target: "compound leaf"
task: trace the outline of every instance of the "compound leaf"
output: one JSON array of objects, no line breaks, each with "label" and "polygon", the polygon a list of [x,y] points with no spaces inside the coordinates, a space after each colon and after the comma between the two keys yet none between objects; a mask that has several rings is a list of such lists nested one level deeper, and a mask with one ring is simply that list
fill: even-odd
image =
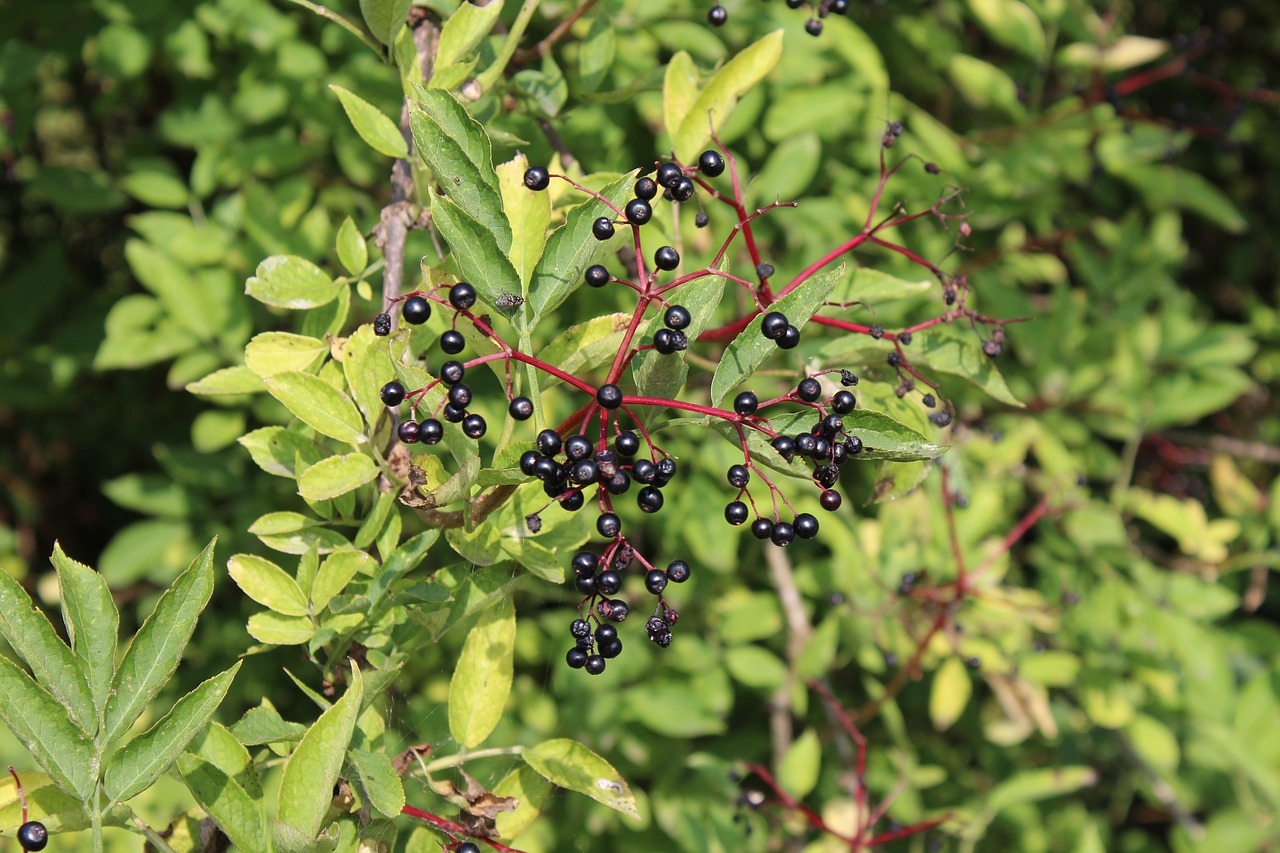
[{"label": "compound leaf", "polygon": [[56,542],[51,559],[59,577],[63,618],[72,650],[87,681],[95,707],[100,714],[106,705],[115,668],[119,615],[107,584],[101,574],[67,556]]},{"label": "compound leaf", "polygon": [[98,764],[90,740],[72,721],[67,711],[55,698],[8,658],[0,654],[0,716],[18,739],[63,790],[86,801],[92,794],[97,776]]}]

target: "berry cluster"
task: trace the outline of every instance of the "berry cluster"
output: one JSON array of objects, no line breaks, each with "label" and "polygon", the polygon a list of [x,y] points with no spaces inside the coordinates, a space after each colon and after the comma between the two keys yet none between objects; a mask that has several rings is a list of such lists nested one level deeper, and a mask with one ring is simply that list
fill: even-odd
[{"label": "berry cluster", "polygon": [[[821,35],[823,28],[823,19],[831,14],[846,15],[850,7],[850,0],[786,0],[787,7],[794,9],[808,7],[811,16],[805,25],[806,32],[815,37]],[[721,27],[729,20],[728,10],[717,2],[708,12],[708,20],[713,26]]]}]

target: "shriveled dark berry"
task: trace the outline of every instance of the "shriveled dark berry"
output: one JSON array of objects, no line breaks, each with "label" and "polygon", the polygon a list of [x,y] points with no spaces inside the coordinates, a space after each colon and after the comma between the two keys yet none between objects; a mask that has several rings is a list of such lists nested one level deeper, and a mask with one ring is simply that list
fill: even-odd
[{"label": "shriveled dark berry", "polygon": [[746,466],[739,464],[735,464],[728,469],[727,476],[727,480],[731,486],[740,489],[745,488],[750,480],[750,474]]},{"label": "shriveled dark berry", "polygon": [[645,200],[651,200],[656,196],[658,188],[656,181],[648,177],[642,177],[636,181],[634,188],[635,194],[638,198]]},{"label": "shriveled dark berry", "polygon": [[663,246],[656,251],[654,257],[654,263],[657,268],[666,271],[674,270],[679,265],[680,257],[674,247],[668,246]]},{"label": "shriveled dark berry", "polygon": [[449,299],[450,303],[455,309],[462,310],[466,310],[474,306],[477,298],[477,292],[473,285],[467,282],[458,282],[451,287],[449,293]]},{"label": "shriveled dark berry", "polygon": [[544,167],[538,166],[528,167],[524,175],[524,183],[527,188],[534,191],[541,191],[546,189],[549,185],[549,171]]},{"label": "shriveled dark berry", "polygon": [[699,211],[695,218],[695,227],[700,228],[705,228],[709,223],[709,217],[705,212]]},{"label": "shriveled dark berry", "polygon": [[702,173],[710,177],[716,177],[723,173],[725,166],[725,161],[723,157],[719,152],[712,150],[707,150],[702,153],[699,158],[699,167]]},{"label": "shriveled dark berry", "polygon": [[797,384],[796,395],[802,400],[808,402],[816,402],[819,398],[821,394],[821,385],[819,381],[812,377],[807,377]]},{"label": "shriveled dark berry", "polygon": [[524,421],[529,419],[533,415],[534,409],[532,401],[528,397],[518,396],[511,400],[508,409],[510,416],[517,421]]},{"label": "shriveled dark berry", "polygon": [[757,411],[759,402],[757,397],[752,391],[743,391],[735,397],[733,405],[734,411],[741,416],[748,416],[753,414]]},{"label": "shriveled dark berry", "polygon": [[593,222],[592,233],[597,240],[604,241],[614,237],[615,229],[613,221],[607,217],[600,217]]},{"label": "shriveled dark berry", "polygon": [[922,405],[931,409],[936,407],[937,403],[936,399],[933,394],[927,393],[922,396],[921,401]]},{"label": "shriveled dark berry", "polygon": [[902,357],[896,350],[889,353],[886,358],[886,361],[889,366],[897,368],[901,366],[902,362]]},{"label": "shriveled dark berry", "polygon": [[771,340],[777,340],[784,332],[789,325],[789,322],[786,316],[780,312],[772,311],[763,316],[761,330],[764,337]]},{"label": "shriveled dark berry", "polygon": [[666,571],[667,576],[670,581],[676,583],[682,583],[688,580],[691,574],[691,569],[688,563],[683,560],[673,560],[668,565]]},{"label": "shriveled dark berry", "polygon": [[862,452],[864,448],[862,440],[857,436],[850,436],[845,443],[846,450],[849,455],[856,455]]},{"label": "shriveled dark berry", "polygon": [[831,410],[837,414],[848,414],[853,411],[856,405],[856,397],[850,392],[841,390],[832,397],[831,404]]},{"label": "shriveled dark berry", "polygon": [[455,330],[448,330],[441,335],[440,342],[441,348],[446,354],[455,355],[461,353],[465,347],[465,338],[461,333]]},{"label": "shriveled dark berry", "polygon": [[447,384],[452,385],[461,382],[465,375],[466,371],[465,367],[462,363],[455,360],[451,360],[441,365],[440,372],[440,379]]},{"label": "shriveled dark berry", "polygon": [[671,480],[677,472],[677,465],[674,459],[669,457],[665,457],[657,462],[656,466],[655,485],[662,486]]},{"label": "shriveled dark berry", "polygon": [[900,344],[904,346],[910,345],[913,339],[912,333],[908,331],[904,331],[898,334],[897,339]]},{"label": "shriveled dark berry", "polygon": [[647,200],[639,198],[635,198],[628,202],[624,209],[624,214],[628,222],[634,225],[645,225],[652,217],[652,208]]},{"label": "shriveled dark berry", "polygon": [[682,330],[686,328],[690,325],[692,317],[688,309],[680,305],[672,305],[665,310],[664,317],[664,322],[667,327],[674,330]]},{"label": "shriveled dark berry", "polygon": [[384,312],[376,315],[373,325],[374,334],[381,337],[389,335],[391,331],[391,319],[390,315]]},{"label": "shriveled dark berry", "polygon": [[646,486],[637,494],[637,503],[640,509],[647,513],[653,513],[658,511],[662,508],[664,501],[663,495],[659,489],[653,486]]},{"label": "shriveled dark berry", "polygon": [[596,521],[596,529],[600,535],[611,539],[617,537],[621,528],[621,523],[619,518],[616,514],[607,512],[600,515]]},{"label": "shriveled dark berry", "polygon": [[405,399],[406,393],[404,386],[398,381],[392,380],[384,385],[380,391],[380,397],[382,401],[386,406],[391,407],[397,406]]},{"label": "shriveled dark berry", "polygon": [[819,528],[819,522],[812,514],[806,513],[800,513],[796,517],[793,523],[794,532],[797,537],[804,539],[812,539],[818,534]]},{"label": "shriveled dark berry", "polygon": [[800,344],[800,331],[795,325],[788,325],[782,333],[776,338],[776,342],[779,347],[786,350],[793,349]]},{"label": "shriveled dark berry", "polygon": [[993,359],[999,357],[1002,352],[1002,345],[999,341],[993,340],[988,340],[983,342],[982,348],[985,355]]},{"label": "shriveled dark berry", "polygon": [[757,277],[761,279],[767,279],[773,276],[775,272],[775,267],[771,264],[762,262],[756,266]]},{"label": "shriveled dark berry", "polygon": [[443,437],[443,426],[439,420],[432,418],[420,422],[419,427],[419,441],[426,445],[434,445],[439,443]]},{"label": "shriveled dark berry", "polygon": [[609,410],[617,409],[622,405],[623,399],[623,395],[621,390],[617,385],[611,384],[607,384],[600,387],[597,391],[596,395],[597,403],[602,407]]},{"label": "shriveled dark berry", "polygon": [[668,580],[666,573],[658,569],[652,569],[646,574],[645,581],[646,590],[655,595],[660,595],[667,586]]},{"label": "shriveled dark berry", "polygon": [[415,325],[421,325],[429,319],[431,314],[431,306],[427,299],[421,296],[412,296],[405,300],[402,306],[402,316],[406,322]]},{"label": "shriveled dark berry", "polygon": [[751,532],[754,537],[761,540],[769,539],[772,533],[774,526],[774,522],[766,518],[758,518],[751,524]]},{"label": "shriveled dark berry", "polygon": [[487,432],[487,424],[485,420],[481,415],[472,413],[466,416],[462,422],[462,429],[464,434],[468,437],[474,440],[481,438]]},{"label": "shriveled dark berry", "polygon": [[708,13],[708,20],[711,25],[718,27],[722,26],[728,21],[728,12],[723,6],[717,5],[711,8]]},{"label": "shriveled dark berry", "polygon": [[877,324],[870,327],[869,332],[870,337],[876,340],[879,340],[883,338],[885,333],[883,326]]},{"label": "shriveled dark berry", "polygon": [[610,279],[610,275],[607,269],[602,265],[596,264],[587,268],[585,275],[585,280],[588,285],[592,287],[601,287],[608,283]]},{"label": "shriveled dark berry", "polygon": [[590,623],[582,619],[575,619],[570,626],[570,633],[576,639],[585,637],[591,634],[591,630]]},{"label": "shriveled dark berry", "polygon": [[744,502],[735,500],[726,505],[724,512],[724,516],[729,525],[738,526],[746,522],[749,515],[749,510],[747,506]]},{"label": "shriveled dark berry", "polygon": [[819,502],[823,509],[832,512],[837,511],[842,504],[842,496],[839,492],[832,489],[825,489],[820,496]]},{"label": "shriveled dark berry", "polygon": [[841,380],[841,384],[846,387],[856,386],[859,381],[859,376],[846,369],[840,371]]},{"label": "shriveled dark berry", "polygon": [[925,162],[924,167],[925,171],[930,174],[938,174],[940,170],[939,166],[935,163],[931,162]]},{"label": "shriveled dark berry", "polygon": [[619,433],[614,442],[614,448],[619,455],[626,457],[634,457],[640,448],[640,440],[636,433],[628,430]]},{"label": "shriveled dark berry", "polygon": [[420,427],[417,421],[411,420],[401,422],[397,430],[397,434],[400,440],[406,444],[416,443],[418,440]]}]

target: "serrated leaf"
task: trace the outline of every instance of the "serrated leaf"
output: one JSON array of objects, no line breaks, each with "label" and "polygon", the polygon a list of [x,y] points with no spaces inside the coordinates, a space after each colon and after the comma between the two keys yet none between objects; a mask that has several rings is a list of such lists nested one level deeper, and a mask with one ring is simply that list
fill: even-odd
[{"label": "serrated leaf", "polygon": [[321,434],[352,445],[365,443],[362,418],[349,397],[320,378],[309,374],[291,371],[274,375],[264,380],[268,392],[306,424]]},{"label": "serrated leaf", "polygon": [[115,670],[119,615],[108,586],[101,574],[67,556],[55,541],[52,561],[59,579],[63,620],[73,653],[87,682],[95,707],[100,713],[105,708]]},{"label": "serrated leaf", "polygon": [[476,747],[486,739],[500,721],[511,687],[513,676],[513,658],[516,628],[515,611],[509,599],[505,599],[485,612],[468,634],[450,682],[449,697],[449,727],[454,740],[467,749]]},{"label": "serrated leaf", "polygon": [[470,3],[463,3],[445,22],[441,30],[432,76],[428,83],[432,88],[452,89],[464,81],[476,64],[475,50],[494,27],[504,6],[504,0],[493,0],[488,5],[480,6]]},{"label": "serrated leaf", "polygon": [[307,732],[285,764],[280,786],[277,821],[296,828],[311,838],[318,835],[332,799],[333,789],[354,730],[362,701],[363,685],[359,666],[352,665],[348,689],[341,699],[325,712]]},{"label": "serrated leaf", "polygon": [[[374,106],[348,90],[335,84],[328,86],[338,97],[348,118],[359,136],[374,150],[384,155],[395,158],[404,158],[408,156],[408,146],[396,123]],[[360,270],[352,270],[348,268],[355,275]]]},{"label": "serrated leaf", "polygon": [[207,680],[176,702],[172,709],[150,729],[132,740],[112,755],[104,770],[104,791],[112,803],[126,800],[150,786],[178,757],[195,737],[200,734],[223,699],[241,665],[238,661],[228,670]]},{"label": "serrated leaf", "polygon": [[64,790],[87,802],[94,790],[98,769],[92,744],[86,735],[71,720],[66,709],[51,695],[5,656],[0,655],[0,717],[37,762]]},{"label": "serrated leaf", "polygon": [[639,819],[634,798],[627,783],[609,763],[585,746],[569,738],[546,741],[526,750],[522,756],[527,764],[546,779],[559,786],[585,795],[628,816]]},{"label": "serrated leaf", "polygon": [[366,454],[352,453],[328,457],[303,471],[299,477],[299,494],[307,500],[315,501],[331,499],[347,493],[375,479],[379,473],[378,465]]},{"label": "serrated leaf", "polygon": [[950,656],[935,673],[929,700],[929,716],[936,730],[945,731],[959,718],[969,701],[972,691],[972,682],[963,662],[956,656]]},{"label": "serrated leaf", "polygon": [[783,30],[779,29],[767,35],[741,51],[710,78],[688,109],[671,139],[677,158],[684,162],[692,162],[709,139],[713,129],[722,126],[740,97],[764,78],[773,68],[781,57]]},{"label": "serrated leaf", "polygon": [[237,440],[250,454],[254,462],[267,473],[292,479],[298,475],[294,468],[296,461],[301,460],[304,465],[309,466],[324,458],[324,453],[310,441],[297,433],[284,427],[275,426],[261,428],[248,433]]},{"label": "serrated leaf", "polygon": [[356,776],[352,781],[357,787],[362,799],[383,815],[389,818],[399,817],[405,804],[405,797],[403,783],[393,767],[389,758],[385,753],[353,749],[348,756],[350,765],[354,768]]},{"label": "serrated leaf", "polygon": [[390,45],[395,42],[395,37],[405,22],[407,14],[412,4],[412,0],[359,0],[359,6],[366,25],[374,37],[383,44]]},{"label": "serrated leaf", "polygon": [[440,536],[440,529],[429,529],[404,542],[384,562],[380,570],[369,585],[368,596],[372,607],[378,605],[394,583],[421,564],[427,552]]},{"label": "serrated leaf", "polygon": [[245,347],[245,361],[248,368],[260,377],[266,377],[289,371],[307,371],[311,368],[330,351],[330,344],[321,339],[284,332],[267,332],[256,335]]},{"label": "serrated leaf", "polygon": [[298,310],[318,307],[333,301],[345,286],[334,280],[313,263],[301,257],[289,255],[277,255],[266,258],[258,265],[255,275],[247,280],[245,290],[246,294],[263,303],[275,307]]},{"label": "serrated leaf", "polygon": [[810,728],[801,733],[789,746],[778,768],[778,783],[789,795],[798,801],[802,800],[813,791],[817,784],[821,765],[821,745],[815,730]]},{"label": "serrated leaf", "polygon": [[[612,241],[597,241],[592,234],[592,224],[597,217],[615,215],[605,204],[593,198],[569,211],[565,224],[552,233],[548,239],[542,256],[535,269],[528,290],[529,327],[533,327],[565,300],[575,287],[581,284],[587,267],[604,259],[617,249],[623,237],[617,236]],[[632,172],[610,183],[600,191],[600,195],[619,207],[631,196],[636,173]]]},{"label": "serrated leaf", "polygon": [[59,637],[44,613],[36,607],[25,590],[7,571],[0,570],[0,633],[13,649],[27,664],[35,678],[68,712],[72,720],[89,735],[97,731],[97,721],[94,703],[86,676],[72,651]]},{"label": "serrated leaf", "polygon": [[[449,246],[460,273],[473,284],[482,300],[501,315],[509,318],[518,310],[514,305],[500,306],[497,301],[502,297],[519,296],[524,290],[519,276],[506,254],[506,249],[498,242],[494,232],[447,198],[435,195],[432,200],[433,221]],[[504,218],[504,230],[507,245],[510,245],[510,234]]]},{"label": "serrated leaf", "polygon": [[248,554],[236,554],[228,560],[228,573],[244,593],[250,598],[276,612],[291,616],[305,616],[308,612],[306,597],[295,579],[278,566],[262,557]]},{"label": "serrated leaf", "polygon": [[[713,405],[719,406],[732,390],[779,349],[775,342],[765,338],[761,332],[763,315],[759,315],[735,337],[723,354],[712,381],[711,396]],[[794,326],[802,329],[823,304],[843,275],[844,263],[838,267],[817,273],[769,306],[769,310],[782,312]]]},{"label": "serrated leaf", "polygon": [[212,566],[215,538],[200,554],[161,597],[125,651],[112,683],[112,691],[106,706],[104,743],[113,740],[129,728],[173,674],[198,620],[212,593],[214,572]]},{"label": "serrated leaf", "polygon": [[550,193],[534,192],[524,185],[523,177],[529,163],[524,154],[518,154],[515,158],[496,167],[502,202],[512,233],[509,257],[523,285],[521,296],[527,296],[529,282],[545,247],[551,211]]},{"label": "serrated leaf", "polygon": [[960,377],[968,381],[998,401],[1020,408],[1025,407],[1012,394],[993,360],[982,352],[980,341],[973,332],[948,326],[938,326],[916,336],[917,343],[907,352],[913,364]]},{"label": "serrated leaf", "polygon": [[247,746],[255,746],[288,741],[299,741],[308,728],[304,725],[284,720],[275,708],[264,704],[250,709],[229,729],[239,741]]},{"label": "serrated leaf", "polygon": [[250,796],[226,771],[201,757],[187,753],[178,759],[179,770],[190,792],[237,848],[248,853],[267,853],[269,847],[266,838],[262,811],[256,798]]},{"label": "serrated leaf", "polygon": [[217,370],[186,386],[186,390],[190,393],[203,396],[220,396],[250,394],[261,392],[265,388],[260,377],[243,364]]},{"label": "serrated leaf", "polygon": [[317,612],[327,606],[333,597],[341,593],[357,573],[373,574],[378,567],[374,558],[364,551],[338,551],[328,556],[319,566],[311,585],[310,598],[313,606]]},{"label": "serrated leaf", "polygon": [[353,276],[357,276],[364,270],[368,263],[368,249],[364,238],[351,217],[347,216],[340,227],[336,239],[336,250],[340,261],[348,272]]}]

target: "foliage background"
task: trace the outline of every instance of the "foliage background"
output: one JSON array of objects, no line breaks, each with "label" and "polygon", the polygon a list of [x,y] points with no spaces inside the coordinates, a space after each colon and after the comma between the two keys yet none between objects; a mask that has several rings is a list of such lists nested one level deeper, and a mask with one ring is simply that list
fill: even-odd
[{"label": "foliage background", "polygon": [[[959,539],[975,564],[1046,494],[1053,511],[992,570],[990,593],[957,615],[964,629],[929,647],[924,676],[869,722],[871,788],[881,795],[907,780],[890,816],[901,824],[952,811],[947,849],[1087,850],[1248,850],[1280,846],[1280,717],[1275,596],[1264,595],[1280,537],[1277,305],[1275,99],[1263,74],[1276,66],[1277,9],[1260,1],[1206,8],[1143,2],[1102,7],[1067,0],[863,4],[815,41],[782,3],[733,2],[723,31],[704,24],[705,4],[673,0],[604,0],[553,53],[568,95],[563,104],[524,101],[491,125],[525,141],[531,163],[551,157],[539,109],[586,171],[625,171],[662,154],[661,67],[682,49],[705,71],[773,29],[785,28],[783,60],[745,97],[722,134],[753,177],[753,200],[802,199],[760,225],[759,238],[784,277],[855,230],[866,208],[885,120],[907,122],[899,147],[940,163],[971,212],[971,249],[946,264],[967,271],[985,314],[1033,318],[1011,329],[1001,369],[1024,410],[1004,405],[948,376],[943,387],[960,412],[943,465],[968,506],[955,512]],[[301,506],[290,482],[262,474],[235,440],[248,429],[288,419],[269,397],[223,406],[185,393],[186,384],[239,359],[251,335],[295,322],[244,298],[242,284],[265,255],[291,253],[332,265],[334,232],[348,214],[367,231],[387,199],[388,161],[363,146],[327,85],[337,82],[397,116],[399,81],[352,36],[297,7],[245,0],[176,4],[103,0],[6,8],[0,28],[0,431],[0,561],[47,601],[56,593],[45,559],[56,538],[73,557],[101,567],[134,627],[153,599],[214,533],[222,555],[265,550],[246,530],[265,511]],[[910,658],[913,602],[895,593],[904,571],[954,578],[937,471],[909,496],[872,504],[877,471],[846,474],[848,530],[790,558],[818,642],[795,655],[760,549],[718,522],[719,472],[731,461],[728,444],[685,482],[661,534],[664,551],[694,556],[702,572],[688,593],[677,646],[660,658],[634,642],[605,679],[582,680],[560,664],[568,597],[546,583],[520,586],[516,687],[493,743],[571,735],[608,756],[641,795],[643,822],[631,823],[579,798],[555,797],[521,848],[748,850],[805,834],[792,818],[744,837],[727,771],[737,759],[785,766],[784,783],[833,822],[842,820],[844,748],[815,697],[794,696],[794,746],[770,739],[768,704],[794,672],[826,677],[851,709],[878,695],[894,672],[885,657]],[[463,636],[456,631],[418,658],[392,691],[391,744],[448,741],[442,703]],[[244,619],[258,610],[223,576],[175,686],[186,691],[248,647]],[[266,695],[292,720],[315,714],[304,694],[281,686],[280,668],[300,663],[287,649],[249,657],[220,716],[229,723]],[[1071,58],[1127,33],[1166,42],[1144,62],[1099,76]],[[1106,88],[1204,44],[1195,70],[1118,97]],[[875,306],[889,329],[937,311],[935,294]],[[945,255],[954,238],[930,224],[911,231],[908,242],[931,259]],[[907,169],[894,197],[930,202],[938,183]],[[545,0],[526,41],[547,35],[573,6]],[[153,793],[154,823],[187,806],[170,791]],[[577,302],[556,322],[565,325],[614,308]],[[700,434],[671,442],[683,458],[705,453]],[[597,74],[599,40],[617,28],[612,60]],[[357,298],[352,318],[367,322],[377,304]],[[883,407],[929,426],[885,392]],[[409,258],[431,252],[426,234],[413,235]],[[894,257],[858,260],[906,276]],[[446,16],[457,3],[426,4]],[[482,773],[492,783],[511,763]]]}]

